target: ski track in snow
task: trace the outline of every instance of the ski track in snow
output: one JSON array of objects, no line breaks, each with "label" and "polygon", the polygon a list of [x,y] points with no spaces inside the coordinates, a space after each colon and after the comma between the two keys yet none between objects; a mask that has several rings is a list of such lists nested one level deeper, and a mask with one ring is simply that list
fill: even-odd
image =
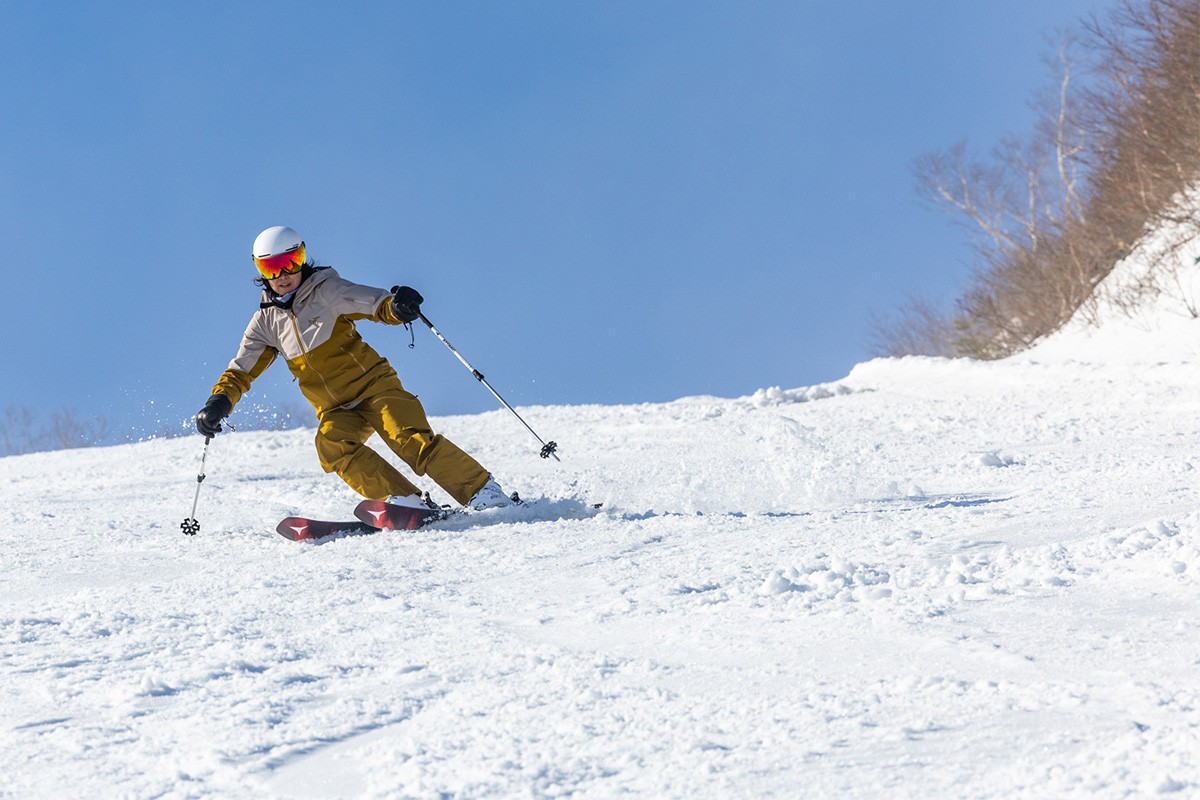
[{"label": "ski track in snow", "polygon": [[533,500],[529,506],[449,519],[427,530],[292,543],[273,533],[276,520],[295,511],[338,519],[356,499],[317,467],[309,431],[231,434],[213,440],[199,502],[200,535],[185,539],[177,526],[190,510],[200,452],[199,438],[0,459],[6,539],[1,624],[0,797],[321,797],[660,796],[1118,797],[1200,792],[1197,628],[1200,517],[1195,504],[1199,370],[1159,364],[1117,373],[1094,365],[907,359],[860,364],[842,384],[819,391],[764,391],[743,399],[691,398],[657,406],[534,408],[528,414],[564,442],[561,466],[537,459],[499,413],[437,420],[442,429]]}]

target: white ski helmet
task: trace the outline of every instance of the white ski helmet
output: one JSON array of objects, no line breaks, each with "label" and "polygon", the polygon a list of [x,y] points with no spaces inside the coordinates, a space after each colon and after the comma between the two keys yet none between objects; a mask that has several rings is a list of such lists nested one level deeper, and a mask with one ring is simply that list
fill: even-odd
[{"label": "white ski helmet", "polygon": [[264,278],[273,279],[284,273],[295,272],[305,264],[307,259],[304,242],[295,230],[285,226],[273,226],[262,231],[255,239],[252,249],[253,260]]}]

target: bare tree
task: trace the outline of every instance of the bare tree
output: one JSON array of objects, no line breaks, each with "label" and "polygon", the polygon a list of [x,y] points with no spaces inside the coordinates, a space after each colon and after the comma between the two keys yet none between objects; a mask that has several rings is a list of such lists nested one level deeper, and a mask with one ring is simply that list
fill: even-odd
[{"label": "bare tree", "polygon": [[34,413],[27,407],[22,405],[9,405],[5,410],[0,423],[0,454],[11,455],[26,453],[41,449],[43,437],[36,430]]},{"label": "bare tree", "polygon": [[948,315],[931,303],[920,297],[911,297],[895,318],[874,320],[871,329],[870,350],[877,355],[893,357],[915,354],[949,357],[957,355],[952,320]]},{"label": "bare tree", "polygon": [[[970,229],[976,258],[973,274],[949,321],[911,304],[893,331],[895,347],[947,349],[960,355],[996,359],[1028,346],[1081,311],[1094,319],[1096,286],[1147,231],[1173,221],[1180,245],[1200,233],[1200,210],[1194,203],[1200,176],[1200,3],[1195,0],[1123,0],[1105,20],[1090,19],[1079,38],[1070,38],[1055,52],[1056,89],[1042,100],[1039,125],[1025,138],[1005,140],[984,162],[968,160],[964,143],[919,159],[915,166],[919,190],[937,206]],[[1130,287],[1117,302],[1132,307],[1139,297],[1176,278],[1164,271]]]},{"label": "bare tree", "polygon": [[63,449],[94,446],[102,442],[108,435],[108,425],[101,417],[95,417],[90,420],[81,419],[75,410],[67,408],[60,408],[53,413],[49,433],[50,441],[56,449]]},{"label": "bare tree", "polygon": [[28,407],[18,404],[8,406],[0,418],[0,455],[15,455],[52,449],[94,446],[102,443],[109,438],[109,426],[106,420],[99,416],[83,420],[74,409],[62,408],[53,411],[48,427],[39,425],[36,415]]}]

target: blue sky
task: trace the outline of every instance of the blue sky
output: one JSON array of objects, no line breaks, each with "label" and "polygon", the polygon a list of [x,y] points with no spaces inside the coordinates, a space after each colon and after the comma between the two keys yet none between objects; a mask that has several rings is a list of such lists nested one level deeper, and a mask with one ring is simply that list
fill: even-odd
[{"label": "blue sky", "polygon": [[[115,433],[150,434],[194,415],[233,353],[258,299],[249,245],[261,228],[282,223],[301,231],[312,255],[354,281],[379,286],[409,283],[425,294],[427,315],[512,404],[631,403],[705,394],[737,397],[767,386],[795,387],[837,379],[868,354],[871,316],[889,313],[914,292],[948,303],[969,274],[967,235],[921,201],[914,188],[913,159],[966,138],[980,156],[1005,135],[1030,130],[1032,97],[1052,79],[1044,62],[1056,33],[1108,5],[1097,0],[726,2],[571,2],[534,2],[233,3],[8,3],[0,8],[0,225],[5,291],[0,408],[20,403],[45,416],[60,406],[109,419]],[[416,350],[399,329],[359,324],[434,415],[490,410],[496,403],[425,329],[416,331]],[[244,401],[263,407],[305,408],[283,364],[276,364]]]}]

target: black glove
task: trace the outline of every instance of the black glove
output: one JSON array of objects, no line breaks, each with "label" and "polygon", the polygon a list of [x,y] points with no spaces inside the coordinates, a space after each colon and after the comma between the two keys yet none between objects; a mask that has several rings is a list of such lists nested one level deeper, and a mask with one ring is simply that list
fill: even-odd
[{"label": "black glove", "polygon": [[423,301],[423,297],[413,288],[406,286],[394,286],[391,290],[393,297],[391,301],[394,313],[401,322],[408,323],[417,319],[420,314],[420,305]]},{"label": "black glove", "polygon": [[196,425],[199,432],[207,437],[211,437],[223,430],[221,423],[231,412],[233,404],[228,397],[222,394],[213,394],[196,416]]}]

